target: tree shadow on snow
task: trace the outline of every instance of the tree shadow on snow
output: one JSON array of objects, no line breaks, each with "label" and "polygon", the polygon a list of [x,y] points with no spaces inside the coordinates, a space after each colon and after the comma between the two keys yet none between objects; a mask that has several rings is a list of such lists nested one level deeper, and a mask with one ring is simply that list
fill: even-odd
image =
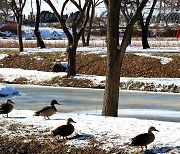
[{"label": "tree shadow on snow", "polygon": [[168,146],[164,147],[158,148],[146,150],[144,153],[145,154],[163,154],[168,152],[172,150],[179,149],[180,149],[180,146],[173,147],[169,147]]},{"label": "tree shadow on snow", "polygon": [[94,138],[94,135],[88,134],[78,134],[72,137],[68,138],[68,140],[76,139],[77,140],[84,140]]},{"label": "tree shadow on snow", "polygon": [[6,118],[13,119],[24,119],[28,117],[8,117]]},{"label": "tree shadow on snow", "polygon": [[59,118],[53,118],[55,119],[51,118],[48,120],[65,120],[67,119]]},{"label": "tree shadow on snow", "polygon": [[94,138],[94,135],[88,134],[80,134],[82,135],[78,134],[72,137],[70,137],[66,139],[57,139],[58,143],[62,143],[67,141],[68,140],[84,140]]}]

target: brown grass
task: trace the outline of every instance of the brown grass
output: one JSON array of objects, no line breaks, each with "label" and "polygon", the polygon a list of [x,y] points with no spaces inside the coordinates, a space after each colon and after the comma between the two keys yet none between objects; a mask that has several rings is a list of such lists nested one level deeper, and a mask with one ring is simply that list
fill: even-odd
[{"label": "brown grass", "polygon": [[93,85],[92,81],[91,81],[87,79],[78,79],[71,77],[72,78],[62,77],[54,77],[53,79],[46,81],[41,82],[43,83],[37,83],[41,85],[52,86],[52,85],[55,86],[68,87],[72,87],[87,88],[104,88],[104,86]]},{"label": "brown grass", "polygon": [[[1,42],[0,43],[0,48],[18,48],[19,47],[18,42],[11,43],[9,44]],[[55,44],[47,43],[46,46],[48,48],[66,48],[67,46],[67,45],[63,43]],[[25,48],[37,48],[37,44],[35,43],[24,43],[23,46]]]},{"label": "brown grass", "polygon": [[0,31],[8,31],[12,33],[13,34],[17,35],[17,27],[16,23],[9,23],[5,24],[5,25],[0,27]]},{"label": "brown grass", "polygon": [[[159,59],[154,58],[150,57],[139,56],[132,54],[126,54],[124,58],[121,72],[121,76],[124,77],[149,77],[158,78],[156,77],[163,78],[180,78],[180,59],[178,55],[163,55],[166,57],[170,57],[174,59],[169,63],[164,65],[161,64]],[[20,55],[16,53],[11,53],[8,57],[4,57],[6,58],[0,60],[0,67],[9,68],[19,68],[29,70],[37,70],[41,71],[52,72],[52,67],[53,69],[54,64],[62,62],[67,60],[67,55],[66,53],[58,52],[54,52],[52,53],[42,53],[26,55]],[[101,76],[105,76],[106,74],[106,57],[101,57],[100,55],[94,54],[88,54],[78,53],[77,56],[77,73],[80,74],[97,75]],[[24,82],[27,80],[25,79],[20,78],[22,79],[18,79],[19,81]],[[69,82],[68,80],[67,83]]]},{"label": "brown grass", "polygon": [[128,149],[117,148],[109,149],[108,151],[101,148],[101,144],[99,142],[95,142],[95,141],[90,142],[89,146],[84,147],[80,147],[70,146],[66,145],[65,142],[61,142],[49,140],[44,140],[38,141],[38,140],[37,136],[35,139],[34,137],[28,140],[26,138],[26,141],[20,137],[17,137],[13,139],[9,139],[9,137],[7,136],[0,136],[0,145],[1,143],[0,149],[1,153],[6,154],[10,153],[13,154],[20,154],[24,153],[29,154],[63,154],[67,153],[76,154],[109,154],[113,153],[122,154],[127,154]]}]

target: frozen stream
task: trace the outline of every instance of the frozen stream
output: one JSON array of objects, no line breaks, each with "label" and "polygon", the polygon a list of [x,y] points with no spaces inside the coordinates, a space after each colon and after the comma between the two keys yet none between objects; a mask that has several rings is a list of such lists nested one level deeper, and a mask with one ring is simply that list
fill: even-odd
[{"label": "frozen stream", "polygon": [[[103,94],[104,94],[104,90],[92,89],[63,88],[48,87],[19,85],[10,85],[18,90],[21,95],[11,99],[15,102],[15,109],[21,109],[36,110],[40,109],[45,106],[50,104],[51,100],[55,99],[63,105],[60,106],[56,105],[58,112],[72,112],[90,114],[101,114]],[[169,121],[180,122],[180,94],[157,93],[145,92],[138,92],[120,91],[119,110],[119,116],[140,118],[145,119],[149,119]],[[4,100],[8,98],[0,98],[0,102],[6,101]]]}]

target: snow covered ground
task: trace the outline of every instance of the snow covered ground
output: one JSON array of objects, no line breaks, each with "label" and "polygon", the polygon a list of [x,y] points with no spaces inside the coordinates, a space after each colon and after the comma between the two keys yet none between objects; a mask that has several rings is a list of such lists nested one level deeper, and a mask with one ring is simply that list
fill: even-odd
[{"label": "snow covered ground", "polygon": [[[9,114],[10,118],[0,118],[0,122],[6,121],[6,124],[9,125],[13,123],[19,123],[27,125],[32,125],[39,130],[46,129],[50,129],[50,131],[46,134],[50,134],[52,130],[61,125],[65,124],[68,118],[74,118],[72,119],[78,123],[73,124],[75,128],[75,131],[70,137],[76,136],[77,134],[82,135],[80,138],[72,139],[67,141],[66,144],[73,146],[81,146],[79,147],[87,146],[90,141],[87,139],[93,137],[97,140],[102,143],[102,147],[105,149],[116,147],[128,148],[130,154],[134,151],[140,151],[140,148],[136,147],[129,146],[131,139],[138,134],[147,132],[149,126],[153,126],[160,131],[155,133],[156,139],[152,144],[148,145],[148,149],[152,152],[157,153],[176,153],[176,154],[180,153],[180,136],[178,135],[180,130],[180,123],[169,122],[161,121],[145,120],[141,120],[133,118],[123,118],[105,117],[93,115],[80,114],[70,113],[57,113],[50,118],[50,120],[46,120],[42,117],[33,116],[34,111],[26,110],[14,110]],[[6,126],[4,132],[2,135],[7,135],[12,132],[6,130]],[[19,131],[19,134],[15,135],[20,136],[26,135]]]}]

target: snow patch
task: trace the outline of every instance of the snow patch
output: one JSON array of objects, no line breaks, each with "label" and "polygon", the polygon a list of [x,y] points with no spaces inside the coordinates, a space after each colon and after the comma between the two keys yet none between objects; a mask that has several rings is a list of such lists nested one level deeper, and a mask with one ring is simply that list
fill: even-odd
[{"label": "snow patch", "polygon": [[8,57],[8,54],[0,54],[0,60],[6,57]]},{"label": "snow patch", "polygon": [[11,96],[19,95],[19,93],[16,89],[11,87],[4,84],[0,84],[0,97],[4,97]]},{"label": "snow patch", "polygon": [[155,58],[159,59],[162,65],[168,64],[168,63],[172,61],[172,58],[170,58],[159,56],[153,56],[149,54],[143,53],[135,53],[135,55],[147,57]]}]

